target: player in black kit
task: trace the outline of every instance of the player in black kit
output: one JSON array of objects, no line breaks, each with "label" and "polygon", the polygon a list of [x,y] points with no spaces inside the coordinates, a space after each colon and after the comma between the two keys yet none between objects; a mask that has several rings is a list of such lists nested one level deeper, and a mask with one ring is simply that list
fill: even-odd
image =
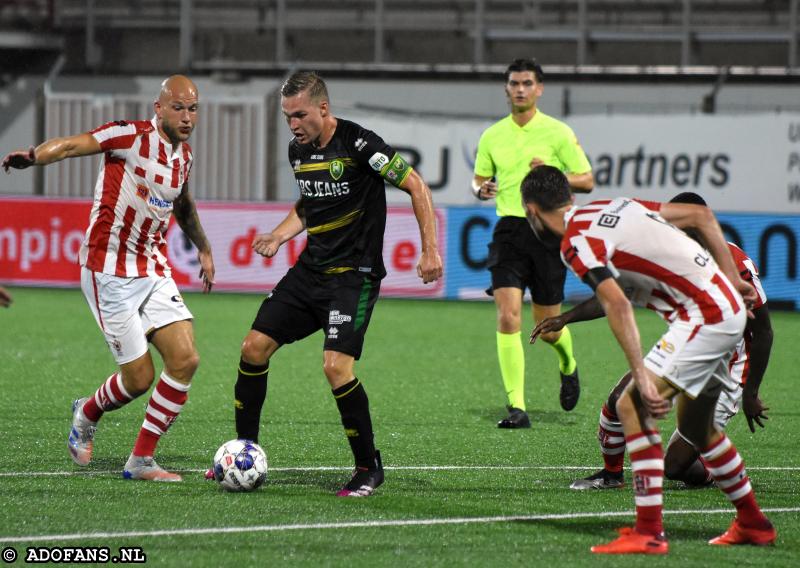
[{"label": "player in black kit", "polygon": [[353,477],[336,495],[343,496],[369,496],[384,480],[380,454],[375,448],[367,395],[352,367],[361,354],[363,341],[385,272],[382,256],[383,239],[387,213],[384,180],[410,194],[423,246],[416,272],[426,284],[442,277],[442,262],[438,252],[434,212],[429,187],[402,157],[373,132],[331,114],[326,84],[313,72],[295,72],[281,87],[281,107],[294,138],[289,145],[289,158],[301,196],[287,217],[271,232],[257,235],[252,244],[254,251],[266,257],[273,257],[281,245],[306,229],[308,242],[296,265],[290,269],[261,306],[250,331],[243,341],[235,394],[236,427],[239,438],[257,441],[261,410],[266,397],[269,360],[280,346],[300,340],[321,329],[325,331],[323,370],[332,389],[355,460]]}]

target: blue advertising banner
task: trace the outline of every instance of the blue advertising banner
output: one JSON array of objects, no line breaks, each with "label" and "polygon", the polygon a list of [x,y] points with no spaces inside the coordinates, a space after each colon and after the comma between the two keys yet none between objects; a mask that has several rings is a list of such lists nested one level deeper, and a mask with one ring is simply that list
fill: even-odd
[{"label": "blue advertising banner", "polygon": [[[770,304],[773,308],[800,309],[800,284],[797,273],[798,257],[798,241],[800,237],[800,215],[734,214],[720,213],[718,217],[728,240],[737,244],[754,260],[760,271],[763,285]],[[453,299],[489,299],[485,292],[491,283],[487,267],[488,247],[497,218],[493,207],[447,207],[447,224],[446,297]],[[586,298],[592,291],[568,272],[564,294],[569,302]]]},{"label": "blue advertising banner", "polygon": [[[451,299],[490,299],[485,291],[491,284],[490,274],[487,268],[488,247],[497,218],[494,207],[447,207],[447,230],[446,296]],[[591,289],[568,272],[565,288],[565,296],[570,300],[584,299],[591,294]]]},{"label": "blue advertising banner", "polygon": [[733,214],[721,213],[717,215],[728,240],[737,244],[753,259],[758,269],[770,306],[774,308],[790,309],[795,310],[800,309],[800,282],[797,275],[798,255],[798,239],[800,239],[800,215]]}]

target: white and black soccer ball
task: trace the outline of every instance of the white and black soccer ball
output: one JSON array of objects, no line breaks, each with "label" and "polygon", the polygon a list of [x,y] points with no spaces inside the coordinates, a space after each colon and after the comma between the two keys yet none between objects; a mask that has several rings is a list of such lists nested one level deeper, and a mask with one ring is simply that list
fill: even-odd
[{"label": "white and black soccer ball", "polygon": [[259,487],[265,482],[267,475],[267,458],[264,451],[258,444],[245,440],[234,439],[223,444],[217,451],[214,457],[214,465],[213,469],[214,477],[224,490],[233,491],[251,491]]}]

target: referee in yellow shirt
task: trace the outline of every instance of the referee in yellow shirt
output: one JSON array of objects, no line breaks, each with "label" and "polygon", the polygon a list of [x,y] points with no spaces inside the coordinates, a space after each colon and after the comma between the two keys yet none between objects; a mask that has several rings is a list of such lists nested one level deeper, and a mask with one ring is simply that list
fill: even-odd
[{"label": "referee in yellow shirt", "polygon": [[[524,290],[529,287],[533,303],[533,316],[536,323],[560,313],[566,269],[560,259],[559,238],[534,234],[526,220],[520,192],[521,181],[530,170],[542,164],[557,167],[565,173],[574,192],[588,193],[595,187],[590,163],[569,126],[537,110],[537,102],[543,91],[543,73],[540,65],[533,59],[515,59],[505,72],[505,89],[512,113],[485,130],[479,141],[472,186],[474,195],[481,200],[495,199],[498,218],[489,249],[488,265],[491,272],[492,290],[497,310],[497,347],[501,373],[507,394],[509,415],[498,423],[499,428],[530,428],[524,394],[525,363],[521,335],[521,313]],[[560,402],[563,410],[572,410],[577,403],[580,391],[577,366],[573,354],[570,330],[565,327],[561,331],[541,335],[542,340],[552,346],[558,356],[561,379]]]}]

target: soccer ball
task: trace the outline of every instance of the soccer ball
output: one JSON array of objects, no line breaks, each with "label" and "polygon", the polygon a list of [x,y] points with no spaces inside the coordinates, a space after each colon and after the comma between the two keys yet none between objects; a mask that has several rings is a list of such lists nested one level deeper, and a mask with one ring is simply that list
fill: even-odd
[{"label": "soccer ball", "polygon": [[217,451],[214,457],[214,465],[213,469],[214,477],[224,490],[233,491],[251,491],[259,487],[265,482],[267,475],[267,458],[265,452],[258,444],[245,440],[234,439],[223,444]]}]

